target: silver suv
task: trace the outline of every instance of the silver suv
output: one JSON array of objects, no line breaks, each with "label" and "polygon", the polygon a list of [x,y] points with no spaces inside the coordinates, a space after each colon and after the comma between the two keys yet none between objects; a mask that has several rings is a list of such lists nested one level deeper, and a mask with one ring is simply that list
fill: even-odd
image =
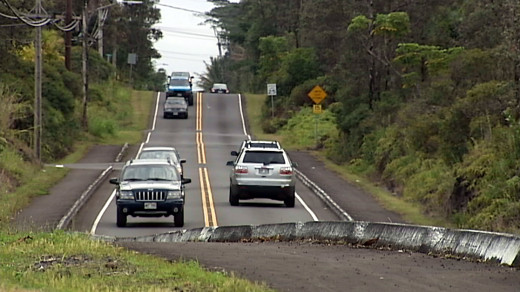
[{"label": "silver suv", "polygon": [[117,227],[125,227],[127,223],[127,216],[154,217],[168,216],[173,215],[174,219],[174,225],[177,227],[183,227],[184,223],[185,184],[190,183],[192,179],[182,178],[176,167],[170,161],[164,160],[156,160],[137,159],[127,162],[123,168],[119,177],[110,179],[110,183],[117,185],[116,194],[117,216]]},{"label": "silver suv", "polygon": [[292,162],[287,154],[277,141],[244,141],[241,146],[240,152],[232,151],[230,155],[237,156],[236,161],[228,161],[227,165],[232,166],[230,177],[230,184],[229,201],[232,206],[239,206],[239,200],[244,200],[258,198],[265,198],[284,201],[286,207],[294,207],[295,203],[295,187],[296,179],[293,169],[297,165]]}]

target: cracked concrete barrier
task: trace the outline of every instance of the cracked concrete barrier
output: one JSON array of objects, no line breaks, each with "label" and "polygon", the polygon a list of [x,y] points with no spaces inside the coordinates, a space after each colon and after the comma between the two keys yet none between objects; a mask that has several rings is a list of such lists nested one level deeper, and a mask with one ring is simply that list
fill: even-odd
[{"label": "cracked concrete barrier", "polygon": [[94,237],[99,239],[117,242],[129,241],[150,242],[233,242],[261,240],[278,240],[282,241],[301,240],[326,240],[350,243],[373,247],[388,247],[395,250],[406,250],[424,253],[443,254],[449,254],[476,260],[492,261],[511,266],[520,266],[520,236],[511,234],[445,228],[392,223],[377,223],[358,221],[346,221],[314,222],[303,222],[290,223],[254,225],[209,227],[178,231],[147,236],[127,238],[103,237]]}]

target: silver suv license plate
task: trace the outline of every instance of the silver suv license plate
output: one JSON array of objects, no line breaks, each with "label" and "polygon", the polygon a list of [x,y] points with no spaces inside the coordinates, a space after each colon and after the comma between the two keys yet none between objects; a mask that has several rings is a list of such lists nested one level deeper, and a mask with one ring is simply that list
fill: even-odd
[{"label": "silver suv license plate", "polygon": [[148,203],[144,203],[144,209],[157,209],[157,203],[153,202],[146,202]]}]

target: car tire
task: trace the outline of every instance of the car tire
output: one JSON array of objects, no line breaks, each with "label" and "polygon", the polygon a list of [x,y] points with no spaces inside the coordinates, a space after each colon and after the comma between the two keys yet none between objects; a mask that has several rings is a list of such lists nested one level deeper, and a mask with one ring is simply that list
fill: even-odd
[{"label": "car tire", "polygon": [[116,221],[117,227],[125,227],[127,223],[127,215],[122,212],[121,208],[118,207],[117,210],[117,219]]},{"label": "car tire", "polygon": [[184,225],[184,211],[182,208],[178,213],[174,214],[174,226],[177,227],[183,227]]},{"label": "car tire", "polygon": [[167,115],[165,114],[163,114],[163,118],[166,119],[167,119]]},{"label": "car tire", "polygon": [[193,97],[193,95],[190,95],[188,98],[188,104],[189,106],[193,106],[194,102]]},{"label": "car tire", "polygon": [[186,113],[184,117],[184,119],[188,119],[188,113]]},{"label": "car tire", "polygon": [[289,192],[289,196],[284,200],[285,205],[289,208],[293,208],[295,205],[295,187],[291,187]]},{"label": "car tire", "polygon": [[237,206],[239,205],[239,201],[238,192],[234,186],[232,185],[230,185],[229,198],[229,202],[231,206]]}]

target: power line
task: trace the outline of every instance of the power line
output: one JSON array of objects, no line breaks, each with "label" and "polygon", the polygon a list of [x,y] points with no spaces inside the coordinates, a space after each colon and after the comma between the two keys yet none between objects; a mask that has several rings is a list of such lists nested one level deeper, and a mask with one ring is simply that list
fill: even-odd
[{"label": "power line", "polygon": [[[80,20],[76,19],[70,23],[64,26],[57,24],[62,20],[58,18],[54,18],[50,17],[47,13],[43,14],[29,14],[20,12],[16,9],[6,0],[0,0],[14,15],[9,15],[4,13],[0,13],[0,16],[10,19],[17,19],[22,21],[26,25],[33,27],[40,27],[44,26],[48,24],[52,24],[60,30],[63,31],[71,31],[75,29],[79,25],[79,21]],[[45,10],[42,8],[43,12]]]},{"label": "power line", "polygon": [[12,6],[7,0],[0,0],[2,2],[8,7],[10,11],[14,13],[15,17],[23,22],[28,25],[34,27],[40,27],[44,26],[48,24],[53,20],[49,18],[48,19],[48,15],[37,15],[38,18],[45,17],[47,17],[36,21],[30,18],[25,17],[14,8]]},{"label": "power line", "polygon": [[153,4],[155,5],[162,6],[170,8],[184,11],[189,12],[191,12],[195,14],[199,14],[201,16],[206,17],[206,14],[204,12],[188,9],[171,5],[158,3]]},{"label": "power line", "polygon": [[196,33],[185,31],[178,30],[167,27],[157,26],[154,27],[164,32],[169,33],[174,33],[186,35],[202,37],[206,38],[210,38],[215,39],[215,36],[213,35],[208,34]]}]

